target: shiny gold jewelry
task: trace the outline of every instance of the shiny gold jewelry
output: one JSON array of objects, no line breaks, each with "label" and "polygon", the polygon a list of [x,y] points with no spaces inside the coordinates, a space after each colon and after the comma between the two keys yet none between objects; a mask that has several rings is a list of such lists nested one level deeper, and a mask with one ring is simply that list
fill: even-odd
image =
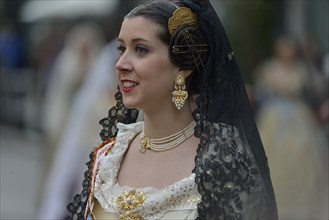
[{"label": "shiny gold jewelry", "polygon": [[144,137],[141,137],[141,146],[139,150],[139,151],[143,153],[147,151],[145,150],[151,149],[150,144],[150,142],[149,137],[148,139],[145,135]]},{"label": "shiny gold jewelry", "polygon": [[180,110],[183,106],[185,102],[188,97],[188,92],[185,91],[186,87],[185,82],[184,76],[183,78],[181,75],[178,75],[175,80],[174,85],[175,90],[172,92],[173,98],[172,96],[172,101],[175,105],[178,110]]},{"label": "shiny gold jewelry", "polygon": [[120,212],[120,219],[125,219],[123,220],[129,219],[134,220],[138,220],[143,219],[137,214],[136,214],[134,210],[140,206],[145,200],[145,195],[142,191],[133,189],[132,188],[129,192],[125,191],[117,198],[116,203],[117,206]]},{"label": "shiny gold jewelry", "polygon": [[151,150],[159,152],[165,151],[173,148],[177,146],[186,140],[193,135],[194,131],[194,128],[196,124],[194,120],[189,124],[189,125],[182,130],[178,132],[167,137],[155,139],[151,139],[145,136],[144,129],[143,130],[141,134],[140,141],[141,139],[141,146],[139,150],[141,153],[145,153],[147,150]]},{"label": "shiny gold jewelry", "polygon": [[176,9],[171,18],[169,19],[168,24],[168,29],[170,34],[171,34],[179,27],[184,25],[197,26],[198,26],[198,21],[196,13],[193,13],[190,8],[185,7],[181,7],[177,9]]},{"label": "shiny gold jewelry", "polygon": [[233,59],[234,53],[235,52],[229,52],[228,55],[228,59],[231,61]]}]

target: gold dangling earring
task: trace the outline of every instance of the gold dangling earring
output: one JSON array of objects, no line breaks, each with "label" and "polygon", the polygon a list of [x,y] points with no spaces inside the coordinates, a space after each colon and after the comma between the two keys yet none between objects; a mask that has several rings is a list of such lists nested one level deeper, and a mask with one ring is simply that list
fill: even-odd
[{"label": "gold dangling earring", "polygon": [[178,75],[175,79],[174,83],[174,87],[175,89],[172,93],[173,96],[172,101],[175,105],[178,110],[180,110],[183,106],[185,102],[185,101],[188,97],[188,92],[185,91],[186,88],[185,81],[184,77],[180,76],[182,75]]}]

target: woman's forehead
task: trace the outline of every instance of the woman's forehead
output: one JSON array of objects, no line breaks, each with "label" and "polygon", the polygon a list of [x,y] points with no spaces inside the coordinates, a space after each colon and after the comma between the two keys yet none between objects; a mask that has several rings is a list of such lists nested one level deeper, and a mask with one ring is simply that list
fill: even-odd
[{"label": "woman's forehead", "polygon": [[144,38],[145,40],[149,39],[149,40],[160,37],[158,37],[160,30],[159,24],[157,24],[151,20],[146,18],[142,16],[136,16],[138,17],[133,17],[125,18],[122,24],[121,29],[119,35],[119,39],[124,40],[122,39],[140,38]]}]

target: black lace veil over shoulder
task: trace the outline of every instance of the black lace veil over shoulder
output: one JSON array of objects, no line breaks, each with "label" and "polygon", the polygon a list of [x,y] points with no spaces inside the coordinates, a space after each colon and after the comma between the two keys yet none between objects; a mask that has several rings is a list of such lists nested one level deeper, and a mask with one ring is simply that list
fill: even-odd
[{"label": "black lace veil over shoulder", "polygon": [[194,117],[197,122],[196,136],[200,138],[195,167],[196,179],[203,200],[199,205],[199,219],[277,219],[276,204],[266,157],[260,137],[256,126],[237,62],[235,58],[223,26],[211,5],[208,1],[186,1],[187,6],[199,14],[200,27],[205,36],[207,36],[208,45],[211,45],[208,59],[203,72],[200,93],[196,101],[197,107],[194,113]]},{"label": "black lace veil over shoulder", "polygon": [[[277,219],[277,213],[276,204],[266,157],[260,137],[253,116],[239,68],[223,26],[215,11],[208,0],[171,0],[175,4],[179,1],[179,6],[183,5],[189,8],[198,15],[199,27],[206,39],[209,49],[206,60],[203,64],[203,68],[199,71],[196,104],[196,108],[192,114],[196,123],[195,134],[200,140],[195,161],[195,167],[193,171],[196,175],[196,182],[198,186],[198,190],[202,197],[201,201],[198,205],[198,219],[273,219]],[[100,135],[103,140],[115,136],[117,131],[116,126],[117,122],[130,123],[135,122],[138,115],[138,110],[125,108],[122,103],[121,93],[117,91],[116,98],[118,104],[110,109],[108,117],[99,121],[103,128]],[[71,204],[71,211],[72,212],[75,206]]]}]

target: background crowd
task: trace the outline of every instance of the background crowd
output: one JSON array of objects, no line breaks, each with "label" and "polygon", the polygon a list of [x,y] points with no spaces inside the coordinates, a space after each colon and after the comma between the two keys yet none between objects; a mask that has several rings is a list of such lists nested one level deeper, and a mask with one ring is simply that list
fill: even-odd
[{"label": "background crowd", "polygon": [[[107,111],[113,104],[113,95],[116,90],[116,81],[113,70],[117,54],[115,38],[122,17],[138,2],[113,0],[108,1],[60,0],[50,2],[29,0],[14,1],[0,0],[0,57],[1,69],[0,74],[1,184],[1,214],[0,219],[62,219],[67,204],[72,195],[80,191],[83,174],[90,150],[101,142],[99,120],[107,115]],[[214,0],[213,3],[227,31],[247,85],[247,90],[266,152],[268,157],[272,180],[276,196],[280,219],[328,219],[328,196],[329,86],[329,16],[327,12],[329,5],[327,0],[275,1],[258,0],[254,1],[226,1]]]}]

